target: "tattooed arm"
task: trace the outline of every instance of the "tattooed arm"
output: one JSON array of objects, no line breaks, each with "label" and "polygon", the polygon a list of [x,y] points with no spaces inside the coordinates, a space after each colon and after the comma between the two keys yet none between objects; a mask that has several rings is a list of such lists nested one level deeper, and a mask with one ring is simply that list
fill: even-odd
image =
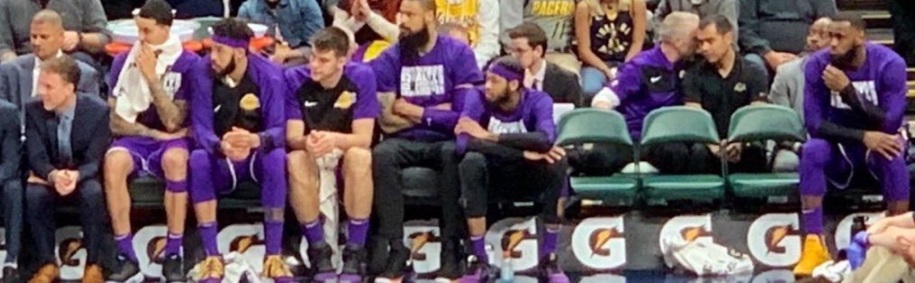
[{"label": "tattooed arm", "polygon": [[185,101],[179,99],[173,100],[167,96],[161,82],[150,83],[150,92],[153,98],[153,103],[156,109],[162,123],[168,132],[174,132],[180,130],[187,116],[187,106]]},{"label": "tattooed arm", "polygon": [[[109,115],[110,117],[110,126],[112,135],[117,137],[124,136],[141,136],[153,138],[157,138],[157,131],[151,129],[140,123],[132,123],[128,122],[118,115],[116,111],[112,110]],[[109,98],[108,102],[111,110],[116,108],[116,98]]]}]

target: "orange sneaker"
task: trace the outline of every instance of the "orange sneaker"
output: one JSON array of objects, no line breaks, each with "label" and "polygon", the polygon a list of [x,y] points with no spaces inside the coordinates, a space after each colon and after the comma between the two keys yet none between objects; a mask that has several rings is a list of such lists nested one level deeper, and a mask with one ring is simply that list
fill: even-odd
[{"label": "orange sneaker", "polygon": [[81,283],[104,283],[104,276],[101,267],[95,264],[86,267]]},{"label": "orange sneaker", "polygon": [[820,235],[807,235],[804,240],[802,253],[800,258],[793,271],[794,275],[805,277],[810,276],[815,268],[832,259],[825,244],[825,243]]},{"label": "orange sneaker", "polygon": [[217,283],[221,282],[224,276],[225,268],[224,264],[221,257],[217,256],[209,256],[205,260],[199,264],[200,272],[198,278],[194,278],[196,282],[207,283]]},{"label": "orange sneaker", "polygon": [[31,283],[51,283],[57,280],[59,276],[59,271],[58,267],[54,264],[45,264],[38,270],[28,282]]}]

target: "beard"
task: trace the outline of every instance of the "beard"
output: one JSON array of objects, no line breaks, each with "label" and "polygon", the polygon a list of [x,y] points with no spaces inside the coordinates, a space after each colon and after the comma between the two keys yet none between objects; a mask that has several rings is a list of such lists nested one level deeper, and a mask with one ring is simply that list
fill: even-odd
[{"label": "beard", "polygon": [[211,75],[215,78],[222,78],[233,72],[237,67],[236,64],[234,57],[232,57],[231,61],[220,71],[215,70],[215,69],[211,70]]},{"label": "beard", "polygon": [[421,29],[415,32],[411,32],[401,27],[401,31],[398,44],[399,46],[401,61],[402,65],[408,66],[416,63],[419,58],[420,49],[428,43],[431,39],[429,34],[428,27],[424,25]]},{"label": "beard", "polygon": [[855,46],[847,51],[843,54],[830,54],[830,58],[832,66],[841,67],[850,67],[853,63],[857,56],[860,48],[863,48],[863,44],[858,46]]}]

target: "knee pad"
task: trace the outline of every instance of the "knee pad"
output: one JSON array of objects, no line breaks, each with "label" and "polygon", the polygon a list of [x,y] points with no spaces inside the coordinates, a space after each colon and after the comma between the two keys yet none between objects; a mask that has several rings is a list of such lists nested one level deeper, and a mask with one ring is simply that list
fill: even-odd
[{"label": "knee pad", "polygon": [[174,193],[186,193],[187,191],[187,182],[186,180],[178,181],[166,180],[166,191]]}]

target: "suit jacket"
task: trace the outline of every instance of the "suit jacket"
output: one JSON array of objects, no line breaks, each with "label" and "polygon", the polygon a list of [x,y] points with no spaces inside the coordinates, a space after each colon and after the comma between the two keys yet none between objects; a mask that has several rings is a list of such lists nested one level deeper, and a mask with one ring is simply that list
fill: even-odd
[{"label": "suit jacket", "polygon": [[71,132],[71,145],[72,159],[64,160],[59,156],[57,144],[58,140],[56,124],[58,114],[44,109],[41,101],[37,100],[29,102],[26,106],[26,129],[28,160],[29,167],[39,177],[45,180],[50,180],[49,175],[52,170],[59,169],[75,170],[79,171],[79,181],[97,177],[102,158],[109,144],[110,134],[108,105],[98,97],[82,94],[77,94],[77,98]]},{"label": "suit jacket", "polygon": [[543,91],[550,95],[553,99],[554,103],[572,103],[577,107],[581,107],[583,102],[583,97],[581,87],[577,75],[554,64],[549,62],[547,62],[543,84]]},{"label": "suit jacket", "polygon": [[[0,98],[11,102],[19,108],[19,110],[23,110],[25,106],[31,99],[33,80],[33,71],[35,67],[35,54],[26,54],[20,56],[15,59],[0,65]],[[81,72],[80,80],[77,86],[77,92],[96,96],[100,98],[99,80],[99,76],[96,70],[84,62],[76,60]]]},{"label": "suit jacket", "polygon": [[2,149],[0,149],[0,186],[7,181],[17,179],[19,175],[19,171],[21,158],[21,148],[20,121],[17,107],[9,102],[0,100],[0,117],[5,117],[0,120],[0,144],[2,144]]}]

